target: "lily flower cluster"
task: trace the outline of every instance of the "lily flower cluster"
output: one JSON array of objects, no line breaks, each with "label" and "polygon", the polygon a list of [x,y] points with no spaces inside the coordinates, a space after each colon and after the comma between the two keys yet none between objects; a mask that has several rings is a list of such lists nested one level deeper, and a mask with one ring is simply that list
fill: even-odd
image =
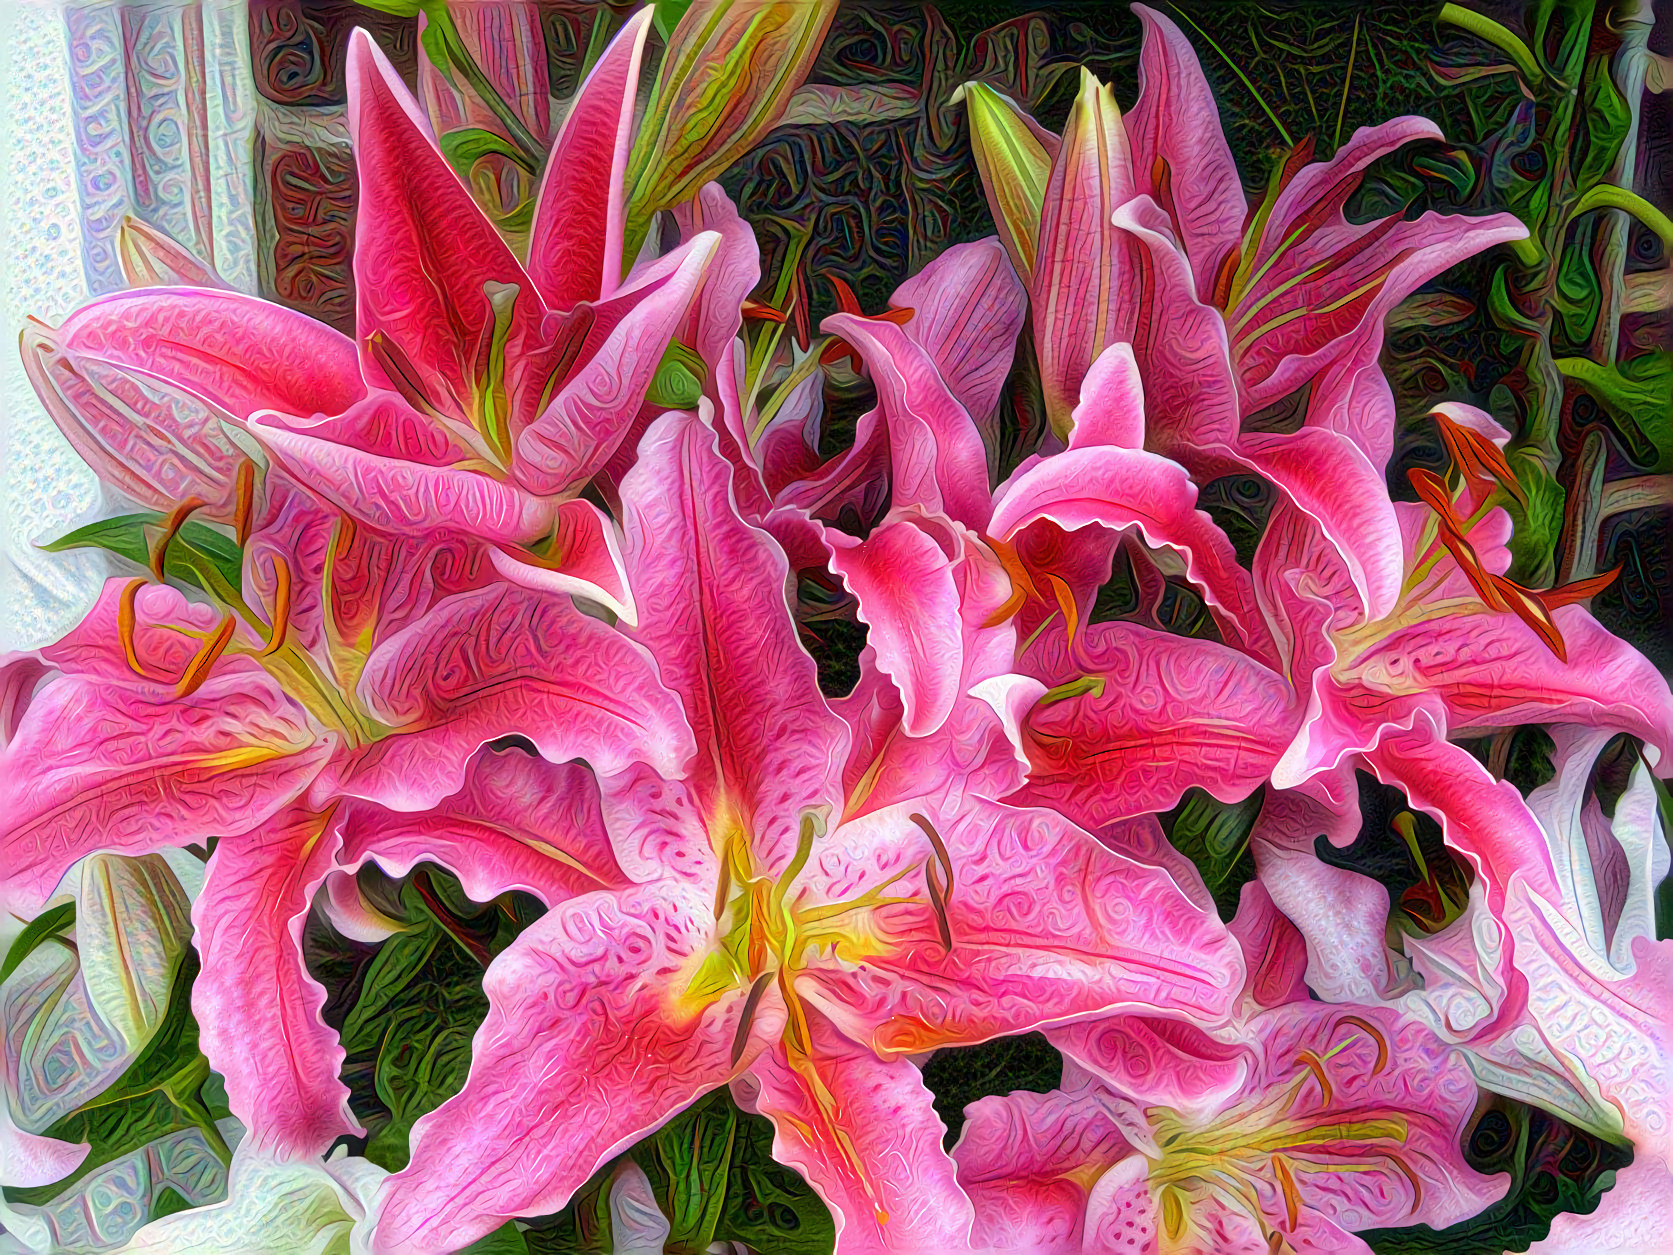
[{"label": "lily flower cluster", "polygon": [[[1351,221],[1344,210],[1368,164],[1436,128],[1414,117],[1359,131],[1326,162],[1295,150],[1251,203],[1191,45],[1168,19],[1142,6],[1141,93],[1128,112],[1088,73],[1058,136],[979,83],[963,93],[998,236],[949,248],[870,315],[846,291],[818,346],[789,347],[783,315],[763,301],[755,236],[716,183],[670,210],[630,257],[623,194],[648,12],[634,17],[593,66],[555,140],[521,256],[497,232],[442,156],[412,96],[364,32],[349,46],[349,115],[359,179],[353,337],[228,287],[166,239],[129,232],[134,287],[22,335],[29,376],[64,433],[103,479],[146,511],[122,522],[135,566],[62,641],[3,661],[0,906],[26,920],[49,908],[78,860],[194,846],[211,852],[190,912],[199,1039],[243,1131],[228,1205],[157,1221],[135,1250],[217,1250],[229,1227],[279,1224],[252,1181],[309,1191],[322,1226],[375,1253],[455,1251],[513,1219],[557,1212],[603,1164],[719,1086],[775,1127],[773,1150],[825,1199],[843,1251],[1368,1251],[1357,1230],[1460,1222],[1502,1198],[1507,1183],[1470,1167],[1460,1141],[1486,1091],[1527,1101],[1634,1151],[1633,1174],[1673,1199],[1673,949],[1655,939],[1654,890],[1669,867],[1652,772],[1673,765],[1673,696],[1659,673],[1583,608],[1600,582],[1532,590],[1508,579],[1509,432],[1462,402],[1435,411],[1451,469],[1413,474],[1417,502],[1390,498],[1394,398],[1378,364],[1385,314],[1446,267],[1526,232],[1508,215]],[[382,936],[356,870],[402,874],[437,863],[479,902],[520,889],[548,909],[485,969],[487,1004],[464,1089],[415,1123],[408,1166],[384,1178],[321,1160],[339,1138],[362,1134],[301,936],[311,909],[354,936]],[[1041,1029],[1065,1058],[1061,1089],[980,1100],[951,1151],[920,1071],[930,1052]],[[1429,909],[1411,929],[1381,884],[1319,857],[1359,833],[1362,775],[1404,793],[1403,826],[1435,820],[1457,865],[1419,885]],[[1192,791],[1260,808],[1249,838],[1256,869],[1229,919],[1158,821]],[[867,626],[853,691],[828,698],[798,626],[810,586]],[[1002,468],[990,423],[1027,328],[1047,419],[1019,464]],[[1555,778],[1525,796],[1459,743],[1532,723],[1553,727]],[[1229,474],[1265,482],[1273,504],[1251,558],[1198,505],[1203,486]],[[4,1120],[8,1186],[56,1181],[87,1152]],[[821,444],[821,380],[857,372],[877,394],[844,449]],[[1631,771],[1606,815],[1595,767],[1626,736]],[[1112,618],[1099,603],[1114,568],[1129,572],[1137,608]],[[1205,608],[1191,635],[1172,630],[1161,607],[1188,596]]]}]

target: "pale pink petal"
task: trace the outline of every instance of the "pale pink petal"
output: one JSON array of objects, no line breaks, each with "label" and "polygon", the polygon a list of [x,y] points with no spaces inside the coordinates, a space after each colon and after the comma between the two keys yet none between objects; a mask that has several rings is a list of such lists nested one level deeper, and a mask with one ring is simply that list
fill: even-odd
[{"label": "pale pink petal", "polygon": [[526,488],[541,494],[575,493],[606,464],[633,422],[678,323],[684,318],[718,245],[718,235],[705,231],[660,261],[653,276],[644,276],[645,291],[623,289],[614,299],[635,302],[598,344],[591,334],[582,350],[584,361],[552,396],[550,401],[516,437],[517,478]]},{"label": "pale pink petal", "polygon": [[1112,211],[1135,193],[1126,134],[1111,91],[1083,69],[1079,94],[1072,105],[1061,148],[1052,164],[1042,206],[1037,257],[1031,284],[1033,329],[1048,415],[1058,432],[1064,435],[1085,374],[1099,354],[1115,339],[1110,298],[1127,266],[1130,246],[1111,222]]},{"label": "pale pink petal", "polygon": [[554,764],[515,749],[485,749],[472,760],[463,787],[428,811],[415,814],[389,811],[369,803],[349,802],[340,813],[341,865],[351,870],[373,860],[391,876],[402,877],[423,861],[434,861],[454,874],[473,901],[487,902],[514,888],[531,893],[548,906],[593,890],[623,888],[628,880],[616,862],[600,809],[598,788],[591,770],[577,762]]},{"label": "pale pink petal", "polygon": [[1673,1169],[1661,1158],[1638,1153],[1631,1164],[1616,1171],[1614,1184],[1604,1195],[1592,1213],[1562,1212],[1553,1218],[1548,1236],[1531,1244],[1528,1255],[1642,1255],[1646,1234],[1663,1232],[1667,1216],[1673,1213]]},{"label": "pale pink petal", "polygon": [[494,545],[488,553],[494,569],[504,578],[525,587],[556,594],[573,594],[598,602],[630,626],[636,626],[638,610],[628,583],[617,529],[613,521],[588,500],[574,499],[559,504],[546,556],[537,556],[526,550],[512,552]]},{"label": "pale pink petal", "polygon": [[1096,1088],[1038,1094],[1025,1091],[983,1098],[967,1106],[963,1132],[952,1153],[958,1168],[958,1180],[975,1207],[977,1248],[1010,1255],[1079,1255],[1091,1180],[1133,1153],[1103,1096]]},{"label": "pale pink petal", "polygon": [[334,736],[319,737],[303,715],[264,674],[215,675],[188,698],[151,700],[103,681],[60,677],[37,693],[0,760],[0,861],[4,868],[0,894],[8,909],[29,917],[45,902],[65,870],[81,856],[102,849],[131,856],[217,837],[225,841],[258,827],[305,788],[336,748]]},{"label": "pale pink petal", "polygon": [[[598,1167],[738,1070],[730,1055],[744,1001],[738,994],[703,1007],[681,1007],[678,993],[711,943],[715,923],[708,895],[695,888],[667,882],[577,898],[553,908],[495,959],[483,978],[490,1009],[474,1040],[472,1070],[462,1091],[414,1124],[410,1166],[388,1179],[378,1197],[372,1250],[386,1255],[453,1251],[500,1226],[507,1218],[557,1212]],[[757,1024],[764,1024],[774,996],[757,1009]]]},{"label": "pale pink petal", "polygon": [[400,922],[384,914],[369,903],[361,892],[353,875],[339,871],[328,875],[325,884],[325,895],[319,904],[334,931],[346,938],[365,944],[378,944],[405,930]]},{"label": "pale pink petal", "polygon": [[1388,889],[1371,877],[1324,863],[1310,850],[1287,849],[1263,838],[1259,822],[1251,843],[1260,877],[1271,899],[1306,939],[1307,961],[1305,980],[1309,989],[1324,1001],[1377,1003],[1392,992],[1393,978],[1385,936],[1390,908]]},{"label": "pale pink petal", "polygon": [[1195,275],[1198,299],[1208,303],[1222,264],[1241,239],[1248,209],[1240,178],[1219,121],[1216,99],[1204,76],[1193,46],[1171,19],[1141,4],[1133,7],[1145,31],[1139,65],[1140,89],[1137,101],[1124,117],[1137,192],[1151,196],[1167,210]]},{"label": "pale pink petal", "polygon": [[582,757],[603,774],[640,760],[673,777],[693,751],[677,699],[660,685],[651,657],[623,634],[573,608],[565,599],[501,584],[447,598],[423,618],[385,640],[369,657],[358,686],[361,700],[375,717],[401,731],[372,745],[355,764],[344,790],[397,810],[426,810],[462,786],[467,762],[482,744],[505,735],[522,734],[553,763]]},{"label": "pale pink petal", "polygon": [[541,181],[530,236],[528,271],[548,308],[562,310],[611,294],[621,284],[623,235],[622,194],[642,52],[650,24],[650,10],[644,10],[629,20],[607,46],[577,92],[555,142]]},{"label": "pale pink petal", "polygon": [[1110,345],[1092,364],[1081,386],[1079,403],[1073,411],[1073,427],[1068,442],[1069,449],[1109,446],[1126,449],[1143,449],[1145,437],[1145,416],[1144,393],[1132,347],[1125,342]]},{"label": "pale pink petal", "polygon": [[642,884],[669,876],[712,892],[718,877],[719,865],[706,823],[713,817],[703,811],[686,782],[664,778],[643,764],[636,764],[621,772],[598,779],[603,821],[617,862],[630,879]]},{"label": "pale pink petal", "polygon": [[284,1159],[321,1155],[339,1135],[364,1133],[348,1108],[348,1088],[337,1078],[345,1055],[335,1032],[320,1018],[327,994],[305,969],[302,952],[302,927],[316,890],[333,869],[337,840],[328,817],[290,809],[249,833],[220,839],[193,907],[194,942],[202,958],[202,970],[192,988],[192,1006],[205,1056],[226,1081],[229,1107],[245,1126],[254,1146]]},{"label": "pale pink petal", "polygon": [[949,390],[973,419],[982,420],[993,411],[1011,367],[1017,337],[1027,313],[1027,294],[996,235],[945,249],[920,272],[903,283],[890,298],[892,308],[913,310],[906,332],[929,354]]},{"label": "pale pink petal", "polygon": [[[774,1121],[773,1158],[798,1170],[830,1207],[837,1226],[836,1250],[843,1255],[912,1255],[969,1250],[973,1215],[971,1204],[957,1183],[953,1161],[941,1145],[945,1131],[917,1067],[903,1058],[884,1059],[846,1038],[815,1010],[806,1015],[811,1038],[809,1055],[799,1064],[792,1063],[782,1043],[762,1054],[748,1073],[732,1084],[742,1105]],[[827,1095],[829,1106],[821,1104],[815,1085]]]},{"label": "pale pink petal", "polygon": [[[1017,800],[1056,807],[1091,828],[1129,816],[1168,809],[1194,784],[1224,801],[1241,800],[1263,782],[1287,745],[1299,714],[1285,679],[1242,653],[1208,641],[1179,637],[1124,623],[1099,623],[1087,627],[1083,650],[1086,674],[1103,679],[1103,690],[1037,707],[1027,727],[1034,772]],[[1044,682],[1055,685],[1083,674],[1050,631],[1033,648],[1030,667]]]},{"label": "pale pink petal", "polygon": [[[1214,913],[1190,902],[1164,871],[1113,852],[1054,812],[967,799],[957,811],[903,804],[843,825],[818,846],[801,881],[821,900],[842,901],[898,871],[914,868],[902,882],[918,900],[873,912],[872,923],[889,947],[858,964],[819,956],[796,986],[848,1035],[883,1053],[914,1053],[941,1045],[965,1044],[1122,1008],[1150,1005],[1213,1022],[1224,1018],[1243,980],[1241,955]],[[952,862],[952,887],[945,904],[953,949],[945,949],[921,867],[936,860],[930,844],[910,814],[923,812],[941,835]]]},{"label": "pale pink petal", "polygon": [[[919,506],[931,512],[940,512],[974,530],[983,530],[990,508],[986,449],[971,416],[947,388],[930,357],[903,329],[891,323],[849,314],[836,314],[826,318],[821,327],[854,347],[862,356],[878,391],[879,407],[887,424],[894,508]],[[861,435],[857,429],[854,446],[859,447]]]},{"label": "pale pink petal", "polygon": [[540,333],[542,303],[533,283],[437,148],[417,105],[383,53],[363,29],[350,37],[347,54],[348,116],[358,175],[354,263],[357,336],[362,345],[361,366],[367,380],[386,389],[395,385],[369,344],[374,335],[387,336],[417,375],[412,382],[436,409],[459,418],[474,412],[477,383],[476,357],[495,323],[486,284],[516,285],[505,358],[511,364]]},{"label": "pale pink petal", "polygon": [[0,1098],[0,1185],[16,1189],[30,1189],[52,1184],[69,1175],[85,1160],[91,1148],[89,1143],[71,1143],[33,1133],[16,1126],[7,1102]]},{"label": "pale pink petal", "polygon": [[1178,464],[1142,449],[1101,446],[1068,449],[1042,460],[1009,481],[997,495],[990,531],[1004,540],[1038,520],[1047,519],[1070,531],[1096,524],[1116,530],[1136,525],[1152,546],[1169,545],[1185,558],[1188,577],[1203,590],[1209,603],[1222,613],[1217,619],[1237,643],[1272,657],[1248,572],[1239,566],[1233,545],[1207,513],[1196,509],[1197,489],[1186,470]]},{"label": "pale pink petal", "polygon": [[950,561],[934,538],[908,518],[885,522],[862,541],[828,528],[825,536],[831,548],[830,569],[842,578],[858,601],[857,616],[869,626],[868,642],[876,652],[877,664],[894,681],[904,700],[903,730],[910,736],[924,736],[944,723],[959,695],[964,659],[959,617],[960,603]]},{"label": "pale pink petal", "polygon": [[781,868],[794,852],[802,809],[814,807],[840,808],[840,773],[848,745],[847,728],[829,709],[818,688],[815,664],[802,646],[785,596],[790,572],[782,551],[768,535],[737,516],[730,492],[731,468],[717,452],[713,432],[692,414],[672,413],[657,421],[641,443],[640,460],[622,483],[627,568],[639,604],[641,620],[633,635],[654,654],[663,682],[679,696],[698,747],[690,776],[707,812],[730,805],[752,833],[763,870]]}]

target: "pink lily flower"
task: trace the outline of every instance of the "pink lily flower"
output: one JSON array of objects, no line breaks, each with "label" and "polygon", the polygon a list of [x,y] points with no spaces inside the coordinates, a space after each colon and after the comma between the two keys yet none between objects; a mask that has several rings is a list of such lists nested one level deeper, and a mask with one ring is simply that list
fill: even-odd
[{"label": "pink lily flower", "polygon": [[807,1176],[836,1213],[841,1251],[966,1250],[972,1218],[911,1055],[1144,1002],[1216,1022],[1242,974],[1236,947],[1209,914],[1183,897],[1163,872],[1107,850],[1052,812],[1012,808],[961,792],[951,770],[874,772],[868,814],[855,818],[843,795],[852,731],[825,702],[788,610],[784,553],[733,506],[733,470],[702,420],[676,411],[653,424],[621,489],[627,529],[626,565],[646,611],[635,634],[655,655],[663,681],[679,696],[699,750],[684,778],[640,766],[599,778],[603,821],[627,887],[599,889],[556,906],[492,963],[484,980],[490,1003],[464,1091],[415,1124],[410,1167],[389,1179],[376,1206],[374,1250],[452,1250],[515,1216],[554,1211],[605,1161],[709,1089],[731,1082],[740,1102],[776,1123],[775,1154]]},{"label": "pink lily flower", "polygon": [[1082,1026],[1082,1062],[1066,1062],[1063,1088],[1053,1093],[984,1098],[968,1108],[966,1127],[954,1155],[990,1250],[1013,1252],[1176,1252],[1325,1255],[1371,1250],[1352,1231],[1422,1223],[1438,1228],[1477,1213],[1503,1195],[1504,1183],[1475,1173],[1463,1160],[1459,1140],[1478,1100],[1474,1080],[1460,1053],[1417,1023],[1383,1009],[1302,1002],[1282,1005],[1249,1018],[1230,1047],[1188,1027],[1127,1017]]},{"label": "pink lily flower", "polygon": [[356,33],[349,49],[350,124],[359,175],[355,263],[357,332],[352,340],[283,308],[238,293],[200,288],[149,288],[105,298],[77,312],[58,331],[34,330],[25,340],[25,358],[44,398],[72,442],[111,483],[161,510],[189,501],[218,521],[232,519],[244,448],[226,429],[241,427],[313,494],[367,524],[390,532],[459,533],[482,542],[501,576],[532,586],[588,595],[631,621],[634,613],[612,521],[577,495],[621,441],[703,276],[717,239],[707,234],[622,276],[622,180],[648,11],[634,17],[594,66],[558,136],[537,201],[527,265],[520,264],[442,157],[415,102],[368,35]]},{"label": "pink lily flower", "polygon": [[[229,1103],[258,1144],[281,1156],[318,1155],[339,1134],[357,1130],[339,1078],[342,1048],[319,1016],[325,992],[306,974],[300,950],[302,920],[346,841],[358,860],[385,852],[383,831],[361,839],[348,824],[373,802],[392,810],[487,808],[470,789],[486,768],[466,769],[481,744],[517,732],[555,763],[581,756],[608,772],[642,761],[674,773],[692,752],[684,719],[643,648],[558,597],[504,583],[486,584],[446,571],[447,551],[402,546],[364,530],[319,532],[320,511],[296,489],[275,485],[272,519],[250,539],[244,585],[255,606],[230,587],[216,595],[229,608],[190,603],[170,586],[112,579],[86,620],[55,646],[4,663],[5,748],[0,751],[0,903],[24,916],[35,913],[74,861],[99,849],[135,855],[164,847],[215,843],[193,916],[203,967],[193,995],[205,1053],[227,1080]],[[480,826],[432,840],[432,856],[467,872],[487,859],[516,870],[506,851],[518,839],[485,835]],[[340,594],[370,623],[342,617]],[[404,838],[398,825],[387,833],[397,858]],[[381,610],[388,610],[394,630],[376,631]],[[555,881],[527,886],[551,897]]]},{"label": "pink lily flower", "polygon": [[[1308,164],[1310,141],[1292,153],[1252,211],[1217,120],[1217,108],[1191,45],[1170,20],[1140,4],[1132,6],[1145,27],[1139,100],[1124,118],[1108,90],[1086,73],[1062,140],[1033,131],[1050,168],[1032,241],[1015,235],[1030,224],[1007,221],[1000,186],[989,180],[989,200],[1027,279],[1048,411],[1061,438],[1080,420],[1071,412],[1099,356],[1115,344],[1130,342],[1151,395],[1147,445],[1209,478],[1248,467],[1274,482],[1319,523],[1345,555],[1356,590],[1373,618],[1389,611],[1400,576],[1399,533],[1378,489],[1393,439],[1393,397],[1377,366],[1384,315],[1416,288],[1458,261],[1497,243],[1524,237],[1526,229],[1510,214],[1473,218],[1436,215],[1352,225],[1341,212],[1368,164],[1408,142],[1441,136],[1431,122],[1408,117],[1356,132],[1328,162]],[[1264,414],[1302,389],[1296,428]]]}]

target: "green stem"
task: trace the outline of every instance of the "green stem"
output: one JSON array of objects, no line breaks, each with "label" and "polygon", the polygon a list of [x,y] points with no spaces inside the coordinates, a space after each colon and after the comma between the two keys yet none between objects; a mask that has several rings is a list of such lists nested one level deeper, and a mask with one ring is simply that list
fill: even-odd
[{"label": "green stem", "polygon": [[544,148],[494,86],[472,57],[445,4],[436,4],[426,8],[427,17],[440,29],[449,60],[505,128],[510,139],[539,167],[545,159]]},{"label": "green stem", "polygon": [[1501,23],[1454,3],[1445,3],[1437,16],[1437,21],[1457,26],[1505,52],[1530,86],[1539,85],[1545,77],[1527,44]]}]

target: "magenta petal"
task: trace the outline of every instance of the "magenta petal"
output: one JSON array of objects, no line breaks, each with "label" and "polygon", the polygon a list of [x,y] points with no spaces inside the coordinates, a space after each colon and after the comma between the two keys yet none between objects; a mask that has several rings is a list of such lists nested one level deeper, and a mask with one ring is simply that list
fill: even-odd
[{"label": "magenta petal", "polygon": [[884,1059],[844,1037],[818,1011],[809,1011],[811,1050],[807,1064],[836,1113],[834,1128],[808,1077],[789,1060],[782,1045],[768,1051],[733,1085],[742,1105],[774,1121],[773,1158],[798,1170],[831,1208],[837,1227],[836,1249],[844,1252],[904,1255],[969,1250],[973,1211],[957,1181],[953,1161],[941,1145],[944,1130],[918,1068],[904,1058]]},{"label": "magenta petal", "polygon": [[1139,64],[1140,93],[1125,119],[1137,192],[1151,196],[1166,207],[1194,274],[1198,299],[1208,302],[1223,261],[1240,242],[1248,207],[1240,178],[1220,124],[1216,99],[1204,76],[1194,48],[1173,21],[1153,9],[1136,4],[1131,7],[1145,29]]},{"label": "magenta petal", "polygon": [[950,247],[897,289],[889,300],[892,307],[914,311],[906,327],[907,334],[929,354],[948,388],[972,418],[981,421],[992,413],[1011,367],[1016,341],[1027,312],[1027,293],[996,236]]},{"label": "magenta petal", "polygon": [[[1089,625],[1084,644],[1085,673],[1103,679],[1103,690],[1036,708],[1027,725],[1034,771],[1016,800],[1057,807],[1079,822],[1094,828],[1132,815],[1169,809],[1191,785],[1200,785],[1223,801],[1239,801],[1264,781],[1288,743],[1299,711],[1283,677],[1243,654],[1212,642],[1169,635],[1134,625],[1113,622]],[[1067,657],[1060,636],[1047,633],[1035,647],[1030,666],[1050,685],[1078,678],[1083,669]]]},{"label": "magenta petal", "polygon": [[1162,1105],[1199,1121],[1211,1115],[1244,1087],[1255,1062],[1244,1048],[1220,1042],[1189,1022],[1135,1014],[1124,1014],[1054,1029],[1050,1034],[1051,1042],[1064,1054],[1139,1105]]},{"label": "magenta petal", "polygon": [[590,891],[625,887],[628,880],[616,862],[600,809],[598,788],[591,770],[581,763],[551,763],[518,750],[482,750],[472,762],[460,791],[441,800],[432,810],[415,814],[392,812],[368,803],[349,803],[341,814],[342,849],[338,861],[349,870],[374,860],[391,876],[403,876],[423,861],[435,861],[458,877],[467,895],[485,903],[514,888],[531,893],[549,906]]},{"label": "magenta petal", "polygon": [[738,517],[731,494],[731,466],[717,453],[713,431],[691,414],[675,412],[658,419],[640,444],[640,460],[622,482],[627,568],[642,614],[634,636],[651,651],[664,683],[679,696],[699,748],[691,776],[706,808],[733,807],[756,839],[756,854],[766,868],[781,868],[794,851],[803,808],[840,806],[840,771],[848,746],[847,728],[830,710],[818,688],[815,664],[800,642],[785,594],[790,571],[782,551],[767,534]]},{"label": "magenta petal", "polygon": [[[947,388],[929,355],[901,328],[890,323],[848,314],[835,314],[824,320],[822,327],[854,347],[862,355],[878,391],[879,407],[888,425],[894,508],[919,506],[933,513],[942,513],[974,530],[982,530],[987,521],[990,505],[986,450],[972,418]],[[859,448],[862,433],[856,430],[855,449]]]},{"label": "magenta petal", "polygon": [[61,677],[36,694],[0,760],[0,867],[4,867],[0,896],[8,909],[29,917],[47,900],[64,871],[79,857],[103,849],[131,856],[217,837],[225,841],[258,827],[306,787],[335,748],[335,737],[320,738],[265,674],[215,675],[188,698],[163,697],[153,701],[104,681]]},{"label": "magenta petal", "polygon": [[335,1032],[320,1019],[326,991],[306,972],[301,952],[302,926],[316,890],[333,870],[337,839],[326,816],[289,810],[260,828],[235,838],[221,838],[191,914],[203,967],[192,989],[192,1008],[209,1063],[225,1077],[229,1106],[248,1130],[254,1146],[283,1158],[317,1157],[341,1134],[363,1134],[348,1107],[348,1088],[337,1078],[345,1055]]},{"label": "magenta petal", "polygon": [[242,419],[261,409],[292,414],[333,413],[347,408],[364,394],[352,340],[326,325],[280,305],[236,292],[201,289],[145,289],[106,296],[76,311],[55,334],[61,346],[75,354],[145,371],[202,397]]},{"label": "magenta petal", "polygon": [[387,1180],[379,1196],[373,1250],[384,1255],[455,1251],[511,1218],[554,1212],[606,1161],[735,1072],[730,1055],[743,998],[733,996],[697,1013],[678,1006],[668,984],[694,968],[715,927],[708,895],[693,887],[665,883],[585,896],[556,906],[496,957],[483,978],[489,1013],[474,1039],[472,1069],[463,1090],[414,1125],[410,1166]]},{"label": "magenta petal", "polygon": [[637,414],[675,330],[688,311],[719,241],[716,235],[705,231],[637,277],[646,290],[618,292],[614,300],[635,302],[585,360],[516,438],[517,478],[527,488],[541,494],[572,494],[608,462]]},{"label": "magenta petal", "polygon": [[676,776],[693,749],[676,699],[660,686],[652,659],[622,633],[574,609],[567,600],[505,584],[447,597],[428,615],[387,639],[370,655],[358,691],[369,712],[401,732],[372,745],[354,766],[343,790],[398,810],[425,810],[461,787],[469,758],[486,742],[510,734],[523,735],[554,763],[582,757],[603,774],[641,760],[667,775]]},{"label": "magenta petal", "polygon": [[1405,573],[1405,550],[1383,472],[1348,438],[1322,428],[1306,427],[1292,434],[1249,435],[1242,440],[1238,453],[1252,468],[1278,485],[1304,512],[1313,518],[1341,553],[1368,620],[1379,619],[1394,608]]},{"label": "magenta petal", "polygon": [[630,18],[600,56],[577,93],[557,137],[543,175],[530,234],[528,270],[548,308],[561,311],[611,294],[621,281],[623,236],[622,193],[642,53],[652,11],[644,10]]},{"label": "magenta petal", "polygon": [[[273,457],[302,483],[339,509],[383,531],[441,530],[509,543],[534,542],[550,532],[557,516],[559,500],[534,494],[481,471],[370,453],[286,426],[273,416],[253,419],[249,427]],[[378,394],[366,403],[391,416],[407,408],[390,394]]]},{"label": "magenta petal", "polygon": [[1195,508],[1197,491],[1184,467],[1143,449],[1100,446],[1073,448],[1043,459],[1014,477],[999,492],[989,530],[997,537],[1008,540],[1029,525],[1045,518],[1070,531],[1097,524],[1116,530],[1137,525],[1150,545],[1175,547],[1186,560],[1188,577],[1205,591],[1207,600],[1223,613],[1220,621],[1240,643],[1266,654],[1271,654],[1249,574],[1239,566],[1232,543],[1207,514]]},{"label": "magenta petal", "polygon": [[882,670],[896,683],[905,704],[903,727],[909,736],[924,736],[944,723],[959,695],[964,660],[959,598],[949,559],[933,537],[906,518],[885,523],[862,541],[828,528],[825,536],[831,547],[830,569],[842,578],[858,601],[858,617],[871,628],[868,637]]},{"label": "magenta petal", "polygon": [[475,359],[495,321],[485,282],[517,286],[507,359],[538,332],[543,307],[532,282],[436,147],[417,105],[381,51],[363,29],[350,37],[347,55],[348,115],[358,174],[354,263],[357,335],[362,347],[362,368],[368,381],[387,388],[395,383],[365,346],[376,333],[387,336],[418,372],[417,384],[436,408],[460,418],[473,411],[477,379]]}]

